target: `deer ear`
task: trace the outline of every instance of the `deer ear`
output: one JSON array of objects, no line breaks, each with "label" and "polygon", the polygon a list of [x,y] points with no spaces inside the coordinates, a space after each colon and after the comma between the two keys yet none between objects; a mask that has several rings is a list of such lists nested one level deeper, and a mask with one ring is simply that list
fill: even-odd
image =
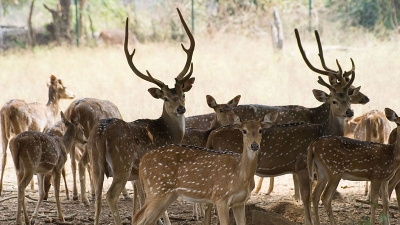
[{"label": "deer ear", "polygon": [[395,124],[399,124],[397,120],[398,119],[398,115],[391,109],[389,108],[385,108],[385,114],[388,120],[397,123]]},{"label": "deer ear", "polygon": [[214,98],[210,95],[206,95],[206,99],[207,103],[210,108],[214,108],[218,105],[217,104]]},{"label": "deer ear", "polygon": [[65,116],[63,112],[61,111],[60,113],[61,117],[61,121],[66,125],[70,123],[70,122]]},{"label": "deer ear", "polygon": [[324,91],[313,89],[313,93],[316,99],[321,102],[327,102],[327,98],[328,100],[329,95],[324,92]]},{"label": "deer ear", "polygon": [[186,80],[182,86],[182,88],[183,92],[187,92],[191,89],[193,84],[195,80],[195,79],[193,76],[191,79],[190,77],[187,81]]},{"label": "deer ear", "polygon": [[349,88],[348,93],[349,96],[352,97],[350,96],[354,96],[358,95],[360,90],[361,86],[360,86],[356,88]]},{"label": "deer ear", "polygon": [[234,119],[233,124],[238,124],[242,122],[240,117],[237,115],[235,114],[233,115]]},{"label": "deer ear", "polygon": [[228,102],[229,103],[226,103],[232,107],[236,107],[238,104],[240,100],[241,96],[242,95],[239,95],[237,96]]},{"label": "deer ear", "polygon": [[57,79],[55,75],[51,75],[50,77],[50,81],[49,85],[56,85],[57,83]]},{"label": "deer ear", "polygon": [[278,111],[274,111],[265,115],[262,121],[262,124],[271,123],[269,124],[274,123],[275,123],[276,120],[279,113]]},{"label": "deer ear", "polygon": [[148,91],[154,98],[158,99],[162,97],[162,91],[158,88],[149,88]]}]

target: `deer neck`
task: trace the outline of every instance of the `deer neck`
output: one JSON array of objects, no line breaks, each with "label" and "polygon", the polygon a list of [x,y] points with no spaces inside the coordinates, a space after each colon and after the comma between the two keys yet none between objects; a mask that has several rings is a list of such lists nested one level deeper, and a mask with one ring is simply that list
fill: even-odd
[{"label": "deer neck", "polygon": [[222,126],[218,121],[217,117],[217,115],[211,123],[211,125],[209,129],[210,131],[211,129],[211,131],[216,129]]},{"label": "deer neck", "polygon": [[256,173],[258,157],[259,152],[254,152],[253,150],[249,149],[245,146],[239,160],[239,168],[238,168],[240,180],[244,182],[250,180],[252,180],[254,184],[254,174]]},{"label": "deer neck", "polygon": [[317,107],[313,108],[311,108],[311,113],[312,123],[313,123],[317,124],[322,123],[327,120],[328,116],[329,116],[330,108],[330,104],[328,103],[323,103],[323,104]]},{"label": "deer neck", "polygon": [[53,86],[50,85],[49,88],[49,92],[48,101],[46,105],[52,113],[54,117],[56,117],[59,109],[59,99],[57,95],[57,93],[54,89]]},{"label": "deer neck", "polygon": [[160,119],[164,122],[166,131],[170,134],[173,143],[178,144],[182,141],[183,138],[185,133],[185,117],[182,113],[182,115],[172,115],[168,113],[167,112],[164,107],[164,109],[162,115]]},{"label": "deer neck", "polygon": [[72,148],[75,148],[75,144],[74,139],[75,138],[74,131],[71,129],[67,128],[67,129],[62,139],[63,142],[65,147],[66,153],[69,154],[71,152]]},{"label": "deer neck", "polygon": [[330,135],[339,136],[343,136],[344,134],[344,120],[345,120],[343,116],[337,116],[331,111],[329,115],[328,119],[324,124],[324,135]]},{"label": "deer neck", "polygon": [[394,145],[394,155],[395,161],[398,165],[399,167],[400,161],[400,126],[397,126],[397,130],[396,141]]}]

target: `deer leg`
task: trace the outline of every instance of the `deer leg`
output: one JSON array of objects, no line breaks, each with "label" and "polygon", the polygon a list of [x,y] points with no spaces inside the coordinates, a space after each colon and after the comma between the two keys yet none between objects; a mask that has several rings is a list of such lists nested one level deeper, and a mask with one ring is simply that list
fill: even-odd
[{"label": "deer leg", "polygon": [[388,186],[388,181],[383,181],[380,187],[381,197],[383,205],[383,213],[382,211],[383,217],[383,223],[384,225],[388,225],[389,223],[389,213],[388,209],[389,205]]},{"label": "deer leg", "polygon": [[246,224],[245,207],[245,203],[241,204],[240,204],[234,207],[232,207],[232,209],[236,223],[237,224]]},{"label": "deer leg", "polygon": [[341,179],[341,176],[337,175],[339,176],[334,176],[329,179],[328,180],[327,184],[324,191],[322,195],[322,201],[326,210],[331,224],[336,224],[336,223],[334,219],[332,209],[331,202],[334,194]]},{"label": "deer leg", "polygon": [[298,178],[296,174],[293,174],[294,189],[295,193],[294,195],[295,201],[299,202],[301,204],[302,199],[300,197],[300,191],[299,182]]},{"label": "deer leg", "polygon": [[101,212],[102,202],[102,194],[104,178],[104,173],[100,167],[96,164],[98,163],[93,163],[92,167],[93,183],[96,189],[95,190],[95,213],[94,224],[97,225],[99,224],[99,217]]},{"label": "deer leg", "polygon": [[267,191],[266,195],[270,195],[273,190],[274,186],[274,177],[269,177],[269,181],[270,181],[268,190]]},{"label": "deer leg", "polygon": [[392,193],[395,188],[396,191],[396,196],[398,196],[397,198],[399,209],[400,207],[400,184],[399,186],[400,178],[400,170],[397,170],[395,174],[390,180],[388,186],[388,194],[390,199]]},{"label": "deer leg", "polygon": [[371,181],[370,194],[371,194],[370,211],[370,220],[371,224],[374,224],[375,222],[375,213],[376,207],[378,204],[379,194],[379,190],[381,186],[379,182],[375,181]]},{"label": "deer leg", "polygon": [[139,211],[132,219],[132,224],[142,225],[147,224],[155,224],[156,222],[166,210],[172,203],[172,202],[176,200],[178,196],[176,194],[172,193],[173,194],[167,194],[160,197],[147,196],[146,200],[143,206]]},{"label": "deer leg", "polygon": [[70,153],[71,164],[71,168],[73,177],[73,200],[78,200],[77,184],[76,177],[76,161],[75,155],[76,151],[75,147],[72,147],[72,149]]},{"label": "deer leg", "polygon": [[64,217],[62,212],[61,205],[59,197],[60,183],[61,177],[61,173],[60,175],[61,169],[60,171],[54,172],[53,175],[53,181],[54,191],[57,208],[57,214],[58,218],[62,221],[64,221]]},{"label": "deer leg", "polygon": [[298,180],[298,186],[300,190],[301,200],[302,198],[305,214],[305,224],[307,225],[311,225],[312,223],[310,207],[311,209],[311,203],[310,199],[311,195],[311,181],[309,177],[308,171],[307,167],[296,173]]},{"label": "deer leg", "polygon": [[[44,200],[47,200],[48,198],[49,190],[51,186],[51,177],[52,179],[51,175],[45,175],[44,180],[44,191],[45,193]],[[31,184],[32,186],[33,180],[32,178]]]},{"label": "deer leg", "polygon": [[64,166],[61,172],[63,177],[65,188],[66,195],[66,199],[69,200],[69,192],[67,184],[66,175],[65,167]]},{"label": "deer leg", "polygon": [[91,174],[92,169],[91,168],[91,164],[88,163],[87,168],[89,176],[89,179],[91,187],[91,191],[92,199],[95,199],[95,186],[93,181],[92,172]]},{"label": "deer leg", "polygon": [[114,219],[114,224],[122,224],[122,223],[118,209],[118,202],[119,196],[124,188],[127,182],[128,176],[129,178],[129,172],[131,171],[127,171],[128,174],[115,173],[113,179],[112,183],[109,188],[106,195],[106,199],[110,209],[112,215]]},{"label": "deer leg", "polygon": [[18,183],[18,200],[17,213],[16,220],[17,224],[22,224],[21,214],[21,210],[23,210],[24,216],[25,224],[29,224],[29,218],[28,213],[26,209],[25,192],[26,187],[28,186],[30,182],[33,177],[33,173],[30,171],[26,171],[26,174],[21,167],[21,171],[17,171]]},{"label": "deer leg", "polygon": [[0,196],[1,196],[3,184],[3,180],[5,169],[7,158],[8,139],[5,135],[4,126],[2,132],[2,146],[3,150],[2,155],[2,167],[0,181]]},{"label": "deer leg", "polygon": [[[35,209],[31,219],[31,224],[34,223],[35,220],[38,214],[38,211],[41,204],[44,199],[45,195],[44,184],[45,175],[43,174],[37,174],[38,182],[38,186],[39,198]],[[53,184],[54,187],[57,184]]]},{"label": "deer leg", "polygon": [[220,225],[229,225],[229,208],[227,204],[227,202],[219,202],[215,204],[217,205],[216,206],[220,223]]},{"label": "deer leg", "polygon": [[366,197],[366,201],[369,201],[370,200],[369,185],[368,181],[365,182],[365,187],[364,194]]},{"label": "deer leg", "polygon": [[211,214],[213,206],[213,204],[209,203],[207,203],[206,206],[204,217],[204,225],[210,225],[211,223]]},{"label": "deer leg", "polygon": [[328,179],[323,171],[317,171],[317,177],[318,175],[317,183],[312,194],[312,201],[314,210],[315,224],[318,225],[320,224],[318,208],[321,196],[322,193],[325,188],[328,181]]},{"label": "deer leg", "polygon": [[258,194],[262,186],[263,180],[265,178],[261,177],[260,176],[259,182],[258,180],[257,186],[255,190],[255,194]]},{"label": "deer leg", "polygon": [[34,183],[35,185],[34,180],[33,178],[30,183],[30,186],[31,190],[34,190]]},{"label": "deer leg", "polygon": [[86,167],[88,163],[89,160],[87,150],[85,149],[82,156],[78,162],[79,179],[80,183],[81,193],[81,199],[82,203],[86,206],[89,206],[90,204],[88,199],[86,195]]}]

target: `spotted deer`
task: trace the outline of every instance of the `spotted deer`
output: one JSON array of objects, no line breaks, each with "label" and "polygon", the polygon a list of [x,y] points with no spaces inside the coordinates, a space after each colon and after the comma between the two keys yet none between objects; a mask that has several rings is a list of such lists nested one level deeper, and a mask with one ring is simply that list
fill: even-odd
[{"label": "spotted deer", "polygon": [[[125,31],[122,29],[108,29],[100,32],[99,36],[99,40],[101,40],[106,46],[119,45],[123,45],[124,43]],[[129,33],[129,44],[135,46],[140,43],[139,42],[134,33],[130,32]]]},{"label": "spotted deer", "polygon": [[[311,224],[310,199],[311,186],[306,163],[307,149],[308,145],[314,140],[319,137],[327,135],[334,135],[343,136],[343,128],[344,118],[353,116],[353,112],[351,108],[351,97],[353,96],[348,94],[348,89],[353,82],[355,77],[354,71],[352,71],[351,80],[344,85],[342,90],[336,90],[333,86],[328,84],[319,76],[318,83],[326,87],[330,90],[330,95],[320,90],[313,90],[313,93],[317,100],[330,104],[330,113],[328,119],[324,123],[318,124],[297,123],[291,124],[276,125],[263,133],[263,140],[261,143],[261,149],[256,174],[261,177],[276,176],[291,173],[297,177],[299,184],[301,198],[303,202],[305,214],[305,224]],[[217,150],[223,150],[230,149],[230,151],[238,151],[241,144],[240,135],[236,132],[224,133],[219,134],[221,138],[214,138],[213,141],[208,143],[207,147]],[[332,73],[331,76],[341,76],[342,71],[338,63],[339,70],[336,74]],[[210,212],[206,210],[206,219],[210,217]],[[357,94],[357,91],[352,93]]]},{"label": "spotted deer", "polygon": [[[337,137],[331,136],[321,137],[312,142],[308,149],[307,163],[309,170],[309,175],[317,174],[317,183],[312,196],[316,224],[320,224],[318,210],[318,204],[321,199],[327,212],[331,224],[335,224],[331,204],[332,197],[341,179],[357,181],[371,181],[371,187],[370,222],[375,224],[375,210],[378,203],[379,191],[382,193],[383,209],[383,224],[389,224],[389,219],[388,206],[389,202],[388,189],[388,183],[400,166],[400,146],[399,137],[397,132],[397,138],[395,143],[389,145],[380,143],[355,140],[343,137]],[[396,123],[398,132],[400,128],[400,119],[394,111],[385,107],[385,113],[388,120]]]},{"label": "spotted deer", "polygon": [[[362,115],[352,119],[348,122],[351,126],[355,126],[351,136],[352,136],[357,140],[365,141],[374,142],[385,144],[387,144],[391,130],[391,126],[389,121],[386,117],[384,113],[378,110],[372,110]],[[365,194],[369,200],[368,187],[368,181],[366,181],[365,190]]]},{"label": "spotted deer", "polygon": [[227,126],[225,125],[233,124],[238,117],[234,114],[233,110],[238,104],[241,97],[240,94],[225,104],[217,104],[216,100],[210,95],[207,95],[206,98],[208,106],[214,110],[216,116],[208,129],[204,130],[199,129],[195,128],[186,128],[184,137],[181,144],[192,145],[200,147],[206,147],[208,137],[212,131],[222,126]]},{"label": "spotted deer", "polygon": [[[238,104],[241,97],[240,94],[225,104],[217,104],[216,100],[210,95],[206,95],[207,105],[214,110],[216,116],[208,129],[204,130],[199,129],[195,128],[186,128],[184,137],[181,144],[191,145],[201,147],[206,147],[208,137],[212,131],[222,126],[227,126],[225,125],[233,124],[238,118],[233,112],[233,110]],[[193,209],[193,217],[199,220],[200,215],[203,211],[203,207],[195,203]],[[200,214],[198,212],[200,208]]]},{"label": "spotted deer", "polygon": [[[107,100],[104,100],[92,98],[81,98],[83,99],[78,99],[72,102],[66,110],[65,115],[67,119],[79,122],[84,127],[85,136],[89,137],[90,132],[94,125],[96,125],[100,120],[110,118],[115,118],[122,119],[122,116],[117,106],[113,103]],[[76,162],[78,162],[79,179],[80,183],[81,191],[81,201],[87,206],[90,204],[86,195],[86,178],[85,169],[87,164],[88,166],[89,157],[86,150],[86,145],[76,145],[76,148],[72,149],[70,156],[71,158],[71,164],[73,179],[73,200],[78,200],[78,194],[76,182]],[[124,187],[123,192],[125,198],[129,198],[129,195]],[[92,184],[91,191],[94,198],[94,188]],[[90,168],[89,171],[89,176],[90,174]]]},{"label": "spotted deer", "polygon": [[[89,137],[88,150],[92,167],[92,174],[95,187],[96,198],[95,209],[95,220],[94,224],[99,224],[99,217],[101,209],[102,199],[102,192],[104,176],[113,177],[112,184],[107,192],[106,197],[115,224],[121,224],[121,221],[117,205],[118,201],[118,197],[128,180],[139,180],[139,163],[142,157],[145,153],[164,145],[181,142],[185,133],[185,93],[191,89],[194,82],[192,75],[193,69],[192,57],[195,45],[194,39],[179,10],[177,9],[181,21],[190,41],[190,47],[187,49],[182,45],[183,50],[187,53],[187,59],[184,68],[175,79],[175,85],[172,89],[161,81],[155,78],[147,71],[147,75],[140,72],[135,66],[132,60],[135,52],[135,50],[130,54],[128,47],[128,18],[126,22],[126,32],[124,48],[125,53],[129,66],[136,75],[142,79],[158,86],[160,88],[150,88],[148,91],[154,98],[163,100],[163,111],[160,118],[152,120],[148,119],[144,119],[128,122],[116,118],[101,120],[98,124],[93,127]],[[141,195],[141,199],[145,199],[142,193]]]},{"label": "spotted deer", "polygon": [[[283,124],[301,122],[319,124],[325,122],[328,118],[330,110],[328,102],[314,108],[308,108],[296,105],[280,106],[272,106],[252,104],[248,105],[239,105],[233,110],[235,114],[244,119],[249,120],[262,118],[266,114],[273,111],[279,111],[279,115],[277,120],[277,124]],[[352,69],[343,73],[338,77],[327,75],[330,73],[336,73],[338,72],[327,67],[324,58],[321,41],[317,30],[315,34],[319,53],[318,54],[322,65],[325,70],[320,70],[312,66],[306,55],[301,43],[301,40],[297,29],[295,29],[295,34],[300,52],[304,60],[311,70],[318,73],[329,77],[329,81],[332,86],[339,91],[344,87],[342,86],[348,82],[351,72],[355,70],[354,62],[352,60]],[[214,119],[214,114],[206,114],[202,115],[194,116],[186,118],[186,127],[197,127],[201,129],[206,129],[210,126],[210,122]],[[351,85],[349,88],[349,95],[351,95],[351,104],[365,104],[369,102],[369,98],[359,91],[360,87],[357,88]],[[294,176],[295,188],[295,198],[298,202],[300,200],[300,196],[296,178]],[[273,177],[270,177],[270,185],[267,194],[270,194],[273,190],[273,184],[274,182]],[[261,187],[264,178],[261,178],[258,183],[256,190],[257,194]]]},{"label": "spotted deer", "polygon": [[272,126],[277,116],[277,111],[265,116],[264,121],[245,121],[223,127],[212,132],[209,137],[209,141],[222,130],[235,129],[241,133],[243,146],[241,154],[225,151],[216,151],[199,147],[184,145],[168,145],[147,153],[143,156],[139,166],[139,176],[144,188],[146,195],[145,203],[141,210],[133,217],[132,224],[154,224],[160,216],[177,197],[200,203],[215,203],[221,225],[229,225],[229,211],[231,207],[237,224],[246,224],[245,209],[245,203],[249,198],[251,192],[255,185],[254,176],[256,170],[261,141],[263,132]]},{"label": "spotted deer", "polygon": [[42,132],[51,127],[55,123],[55,119],[59,111],[59,101],[62,99],[73,99],[75,96],[68,88],[64,86],[62,80],[51,74],[48,86],[48,101],[46,105],[41,104],[36,102],[32,103],[27,103],[23,100],[15,99],[9,101],[4,104],[0,110],[0,116],[2,151],[2,168],[0,180],[0,194],[1,196],[4,173],[7,159],[7,150],[10,138],[24,131],[38,131]]},{"label": "spotted deer", "polygon": [[[18,202],[16,224],[22,224],[21,212],[23,209],[25,224],[33,224],[38,214],[38,210],[44,198],[43,181],[45,175],[52,175],[57,209],[57,215],[60,220],[64,221],[64,217],[61,208],[59,197],[60,174],[67,159],[67,153],[71,151],[74,142],[85,143],[86,139],[84,135],[82,126],[78,123],[68,121],[61,111],[61,118],[67,129],[62,139],[49,133],[45,133],[37,131],[24,131],[13,138],[10,142],[10,148],[15,167],[18,184]],[[25,189],[36,172],[38,179],[39,199],[30,222],[25,202]]]}]

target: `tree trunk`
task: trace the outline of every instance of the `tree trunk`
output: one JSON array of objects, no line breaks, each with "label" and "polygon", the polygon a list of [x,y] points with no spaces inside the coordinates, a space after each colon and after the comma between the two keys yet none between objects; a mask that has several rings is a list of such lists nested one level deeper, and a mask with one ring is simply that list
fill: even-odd
[{"label": "tree trunk", "polygon": [[60,33],[61,37],[67,41],[69,44],[72,41],[70,31],[71,23],[70,8],[71,4],[71,0],[59,0],[59,1],[61,8],[61,12],[60,29]]},{"label": "tree trunk", "polygon": [[28,33],[29,41],[31,43],[29,43],[31,47],[34,47],[36,44],[34,31],[32,25],[32,17],[34,6],[34,4],[35,0],[32,0],[30,7],[29,15],[28,20],[28,27],[29,35]]},{"label": "tree trunk", "polygon": [[50,30],[49,30],[52,34],[54,40],[59,44],[63,41],[67,41],[70,45],[72,41],[70,31],[71,21],[70,10],[71,0],[59,0],[59,2],[57,5],[57,10],[49,8],[48,6],[44,4],[44,6],[52,15],[53,19],[53,23]]}]

